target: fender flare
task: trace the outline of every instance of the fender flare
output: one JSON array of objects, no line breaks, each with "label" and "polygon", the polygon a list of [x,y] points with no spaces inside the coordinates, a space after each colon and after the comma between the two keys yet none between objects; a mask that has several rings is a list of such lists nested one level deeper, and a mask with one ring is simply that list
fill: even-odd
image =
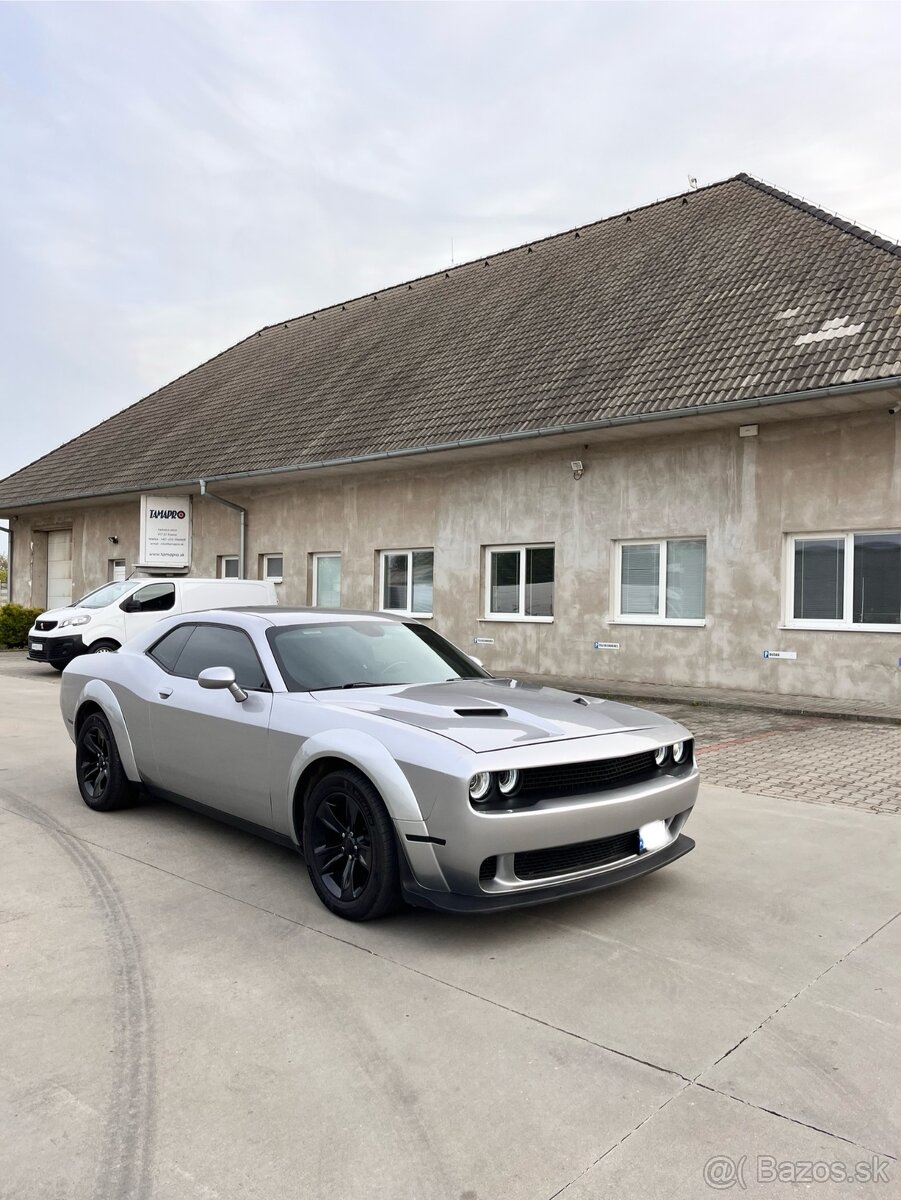
[{"label": "fender flare", "polygon": [[326,758],[340,758],[366,775],[380,793],[392,820],[400,820],[422,822],[428,814],[423,812],[408,780],[385,745],[369,734],[348,730],[331,730],[313,736],[306,740],[297,753],[289,770],[287,799],[288,812],[292,812],[299,779],[316,760]]},{"label": "fender flare", "polygon": [[85,685],[79,697],[75,710],[76,720],[78,711],[89,701],[100,707],[110,724],[124,771],[129,780],[137,783],[141,781],[128,729],[119,703],[111,688],[103,680],[91,679]]},{"label": "fender flare", "polygon": [[101,640],[114,641],[120,646],[124,644],[125,638],[123,630],[114,627],[109,625],[99,625],[95,629],[91,629],[91,642],[86,642],[84,633],[81,639],[86,650],[90,651],[94,643]]}]

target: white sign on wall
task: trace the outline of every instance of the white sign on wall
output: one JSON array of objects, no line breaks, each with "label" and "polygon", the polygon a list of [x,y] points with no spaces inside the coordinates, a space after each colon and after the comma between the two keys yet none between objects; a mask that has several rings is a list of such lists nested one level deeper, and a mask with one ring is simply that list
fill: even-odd
[{"label": "white sign on wall", "polygon": [[139,565],[149,567],[183,568],[191,565],[191,496],[159,496],[143,495],[141,501],[140,544]]},{"label": "white sign on wall", "polygon": [[780,659],[797,660],[797,652],[785,650],[763,650],[763,659]]}]

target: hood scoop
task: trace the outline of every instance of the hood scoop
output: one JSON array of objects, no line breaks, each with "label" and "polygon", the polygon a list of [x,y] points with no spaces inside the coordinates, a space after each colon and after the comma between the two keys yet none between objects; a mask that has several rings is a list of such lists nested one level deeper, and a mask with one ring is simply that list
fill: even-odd
[{"label": "hood scoop", "polygon": [[506,709],[498,707],[472,707],[468,708],[454,708],[455,714],[461,717],[470,717],[474,718],[485,717],[507,717],[508,713]]}]

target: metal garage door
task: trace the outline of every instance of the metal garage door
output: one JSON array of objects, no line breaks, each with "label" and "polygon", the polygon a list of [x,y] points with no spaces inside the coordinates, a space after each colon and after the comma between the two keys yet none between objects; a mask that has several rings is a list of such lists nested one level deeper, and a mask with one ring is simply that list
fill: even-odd
[{"label": "metal garage door", "polygon": [[59,530],[48,532],[47,595],[47,609],[59,608],[71,604],[72,600],[72,530]]}]

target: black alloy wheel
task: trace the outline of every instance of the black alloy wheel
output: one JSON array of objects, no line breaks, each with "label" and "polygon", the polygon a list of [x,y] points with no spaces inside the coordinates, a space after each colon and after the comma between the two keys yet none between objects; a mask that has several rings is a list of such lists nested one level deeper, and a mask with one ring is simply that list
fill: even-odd
[{"label": "black alloy wheel", "polygon": [[81,725],[76,740],[76,777],[81,795],[86,805],[96,811],[110,811],[130,805],[137,795],[138,788],[125,774],[112,731],[105,717],[100,713],[91,713]]},{"label": "black alloy wheel", "polygon": [[397,849],[392,823],[377,792],[365,777],[350,769],[332,772],[313,787],[305,808],[304,835],[305,856],[311,880],[322,902],[334,913],[351,920],[368,920],[385,914],[397,906],[399,895]]}]

